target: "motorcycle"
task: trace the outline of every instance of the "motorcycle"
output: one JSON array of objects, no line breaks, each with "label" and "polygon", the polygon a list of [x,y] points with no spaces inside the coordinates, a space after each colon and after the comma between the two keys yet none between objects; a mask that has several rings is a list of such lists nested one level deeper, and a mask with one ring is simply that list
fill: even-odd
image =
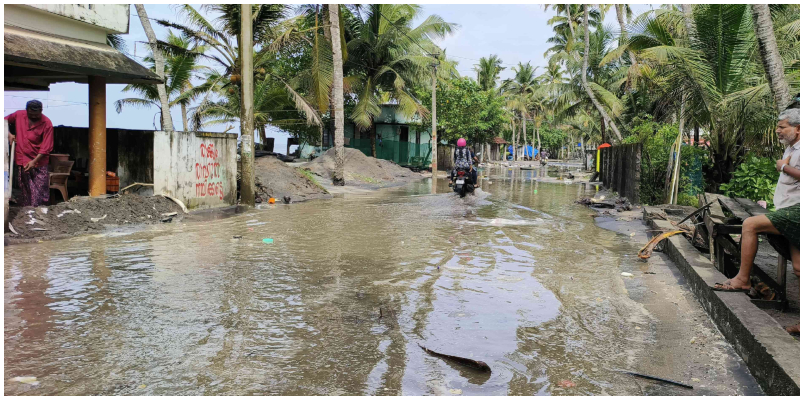
[{"label": "motorcycle", "polygon": [[465,197],[467,193],[474,193],[474,182],[472,182],[472,178],[470,170],[462,168],[453,171],[451,178],[451,185],[454,192],[458,194],[461,198]]}]

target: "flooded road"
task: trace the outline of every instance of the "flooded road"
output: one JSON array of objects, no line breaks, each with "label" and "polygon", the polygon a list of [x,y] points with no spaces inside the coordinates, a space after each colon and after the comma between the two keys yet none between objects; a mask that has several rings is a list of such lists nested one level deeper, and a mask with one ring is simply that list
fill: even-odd
[{"label": "flooded road", "polygon": [[[761,393],[742,363],[701,311],[695,321],[683,321],[690,315],[656,311],[656,305],[620,274],[640,267],[635,255],[640,246],[628,237],[597,227],[587,208],[572,203],[588,189],[582,185],[544,184],[530,179],[545,170],[523,171],[491,170],[477,195],[458,199],[441,179],[434,194],[431,180],[367,195],[289,205],[277,205],[224,219],[164,225],[5,248],[4,283],[5,394],[214,395],[455,395],[459,394],[516,395],[756,394]],[[695,391],[657,384],[612,371],[622,369],[651,373],[651,364],[675,373],[664,378],[694,382]],[[714,360],[711,367],[694,368],[692,356],[672,349],[690,341],[684,331],[687,324],[711,339],[712,346],[693,351],[698,360]],[[418,344],[439,352],[484,361],[492,368],[489,375],[425,354]],[[10,381],[21,376],[37,377],[36,385]],[[680,293],[684,290],[668,272],[670,289]],[[679,331],[667,336],[661,324],[670,324]]]}]

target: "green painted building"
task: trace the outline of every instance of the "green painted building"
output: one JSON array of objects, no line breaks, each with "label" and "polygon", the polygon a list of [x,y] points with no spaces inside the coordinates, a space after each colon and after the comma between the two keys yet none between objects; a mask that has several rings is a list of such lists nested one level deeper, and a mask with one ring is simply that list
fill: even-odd
[{"label": "green painted building", "polygon": [[[430,129],[417,125],[420,120],[418,114],[411,119],[405,117],[398,112],[398,106],[394,104],[383,104],[381,108],[381,115],[375,120],[377,139],[376,144],[377,158],[389,160],[401,165],[429,164],[431,160]],[[344,127],[345,147],[359,149],[366,155],[371,156],[371,146],[370,131],[359,132],[352,121],[347,120]],[[302,145],[301,158],[308,158],[314,154],[318,154],[329,149],[333,143],[333,134],[325,131],[324,148],[307,144]]]}]

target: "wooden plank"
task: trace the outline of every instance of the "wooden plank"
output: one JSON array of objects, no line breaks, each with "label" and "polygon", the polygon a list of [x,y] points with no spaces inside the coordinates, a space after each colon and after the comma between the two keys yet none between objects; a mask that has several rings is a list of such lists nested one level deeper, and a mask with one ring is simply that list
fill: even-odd
[{"label": "wooden plank", "polygon": [[722,206],[729,210],[734,216],[742,221],[751,216],[737,201],[731,198],[721,195],[716,196],[722,205]]},{"label": "wooden plank", "polygon": [[715,236],[735,234],[742,234],[742,225],[717,224],[713,226]]},{"label": "wooden plank", "polygon": [[747,212],[753,216],[766,214],[768,211],[764,208],[749,199],[743,198],[736,198],[736,200]]},{"label": "wooden plank", "polygon": [[731,256],[739,258],[740,256],[740,249],[739,247],[730,236],[726,235],[720,235],[716,237],[716,241],[720,246],[724,250]]},{"label": "wooden plank", "polygon": [[712,217],[722,220],[725,220],[725,215],[717,199],[717,195],[710,193],[705,193],[705,202],[699,206],[702,206],[710,202],[714,202],[710,206],[709,210]]}]

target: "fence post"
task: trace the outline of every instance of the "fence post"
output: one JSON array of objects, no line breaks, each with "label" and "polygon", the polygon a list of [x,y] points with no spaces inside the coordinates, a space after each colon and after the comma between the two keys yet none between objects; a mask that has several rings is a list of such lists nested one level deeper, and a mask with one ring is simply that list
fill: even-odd
[{"label": "fence post", "polygon": [[641,186],[641,163],[642,143],[634,145],[636,146],[635,170],[634,177],[634,194],[635,198],[633,202],[638,204],[640,200]]}]

